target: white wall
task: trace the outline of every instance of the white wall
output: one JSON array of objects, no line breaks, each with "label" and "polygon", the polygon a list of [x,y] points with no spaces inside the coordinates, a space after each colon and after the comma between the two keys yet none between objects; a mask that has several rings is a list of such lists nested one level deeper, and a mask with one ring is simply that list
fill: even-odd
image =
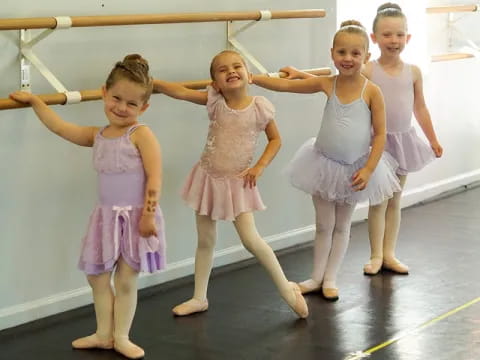
[{"label": "white wall", "polygon": [[[91,149],[76,147],[49,133],[40,123],[29,109],[0,111],[0,329],[9,327],[92,302],[91,295],[83,274],[76,269],[80,243],[85,230],[89,214],[95,202],[95,174],[91,165]],[[69,90],[92,89],[99,88],[114,63],[128,53],[137,52],[149,59],[153,75],[174,81],[207,79],[210,59],[226,46],[226,23],[202,23],[117,27],[77,28],[56,32],[37,46],[34,51],[54,72]],[[280,20],[259,23],[238,38],[271,72],[289,64],[302,68],[330,66],[328,50],[336,24],[335,1],[297,0],[294,5],[288,0],[198,1],[188,0],[135,2],[120,0],[70,2],[58,0],[46,0],[38,3],[27,0],[2,0],[2,18],[13,18],[69,15],[73,16],[92,15],[255,10],[260,9],[299,9],[322,8],[327,9],[328,17],[321,19]],[[168,250],[168,269],[158,274],[141,278],[140,286],[144,287],[191,274],[196,240],[193,212],[178,197],[181,186],[192,165],[198,160],[204,144],[208,124],[205,108],[156,94],[142,119],[153,128],[163,148],[165,178],[161,203],[166,219]],[[290,95],[273,93],[252,87],[252,93],[266,95],[277,107],[277,120],[284,142],[282,149],[261,180],[260,189],[269,210],[256,214],[258,228],[276,249],[311,239],[313,211],[308,197],[292,189],[280,174],[283,166],[301,142],[317,133],[320,113],[325,100],[322,95]],[[18,31],[0,31],[0,99],[19,87]],[[105,125],[101,101],[54,107],[65,119],[83,125]],[[240,260],[247,256],[240,246],[230,223],[220,223],[215,265],[220,265]],[[33,92],[50,93],[55,92],[36,71],[32,70]],[[259,151],[266,144],[262,138]]]}]

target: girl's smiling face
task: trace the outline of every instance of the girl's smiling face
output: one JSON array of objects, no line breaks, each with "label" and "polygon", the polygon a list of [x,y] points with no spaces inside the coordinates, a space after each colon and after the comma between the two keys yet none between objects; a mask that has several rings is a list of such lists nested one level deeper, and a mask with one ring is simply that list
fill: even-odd
[{"label": "girl's smiling face", "polygon": [[367,45],[365,42],[365,37],[359,34],[355,33],[341,32],[336,35],[332,50],[331,51],[331,56],[335,66],[338,70],[340,74],[349,76],[360,73],[363,64],[365,64],[368,60],[370,55],[367,51]]},{"label": "girl's smiling face", "polygon": [[403,51],[411,36],[407,31],[407,27],[405,19],[401,17],[386,16],[379,19],[376,25],[375,31],[371,36],[372,41],[378,44],[382,55],[391,57],[398,56]]},{"label": "girl's smiling face", "polygon": [[251,75],[248,71],[243,59],[238,55],[234,53],[227,52],[222,54],[215,59],[212,65],[213,85],[221,92],[246,88],[251,81]]},{"label": "girl's smiling face", "polygon": [[145,102],[145,94],[146,90],[140,85],[126,79],[118,79],[107,91],[106,87],[102,88],[104,101],[104,110],[111,126],[117,127],[119,128],[128,127],[138,122],[138,117],[148,108],[149,104]]}]

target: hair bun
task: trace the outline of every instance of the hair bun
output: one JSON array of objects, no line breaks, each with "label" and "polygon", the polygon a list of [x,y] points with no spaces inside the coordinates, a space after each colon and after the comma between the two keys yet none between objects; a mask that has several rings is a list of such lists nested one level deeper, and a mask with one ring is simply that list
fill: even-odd
[{"label": "hair bun", "polygon": [[126,56],[125,57],[121,63],[123,65],[128,67],[128,63],[135,63],[144,67],[147,72],[149,71],[149,67],[148,63],[141,55],[137,54],[130,54]]},{"label": "hair bun", "polygon": [[361,28],[365,29],[365,27],[359,21],[355,20],[346,20],[341,23],[340,27],[355,26],[361,27]]},{"label": "hair bun", "polygon": [[377,13],[387,10],[397,10],[401,12],[403,12],[402,11],[401,7],[398,4],[394,3],[388,2],[381,5],[377,8]]}]

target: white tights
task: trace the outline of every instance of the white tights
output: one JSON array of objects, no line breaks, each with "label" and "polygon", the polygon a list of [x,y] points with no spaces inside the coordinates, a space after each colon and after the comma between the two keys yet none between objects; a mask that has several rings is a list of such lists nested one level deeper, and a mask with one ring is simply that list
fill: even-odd
[{"label": "white tights", "polygon": [[340,204],[325,200],[317,196],[313,196],[312,198],[315,209],[316,219],[316,231],[314,243],[313,269],[312,278],[316,283],[321,284],[323,288],[336,288],[336,278],[348,246],[350,237],[351,218],[356,205]]},{"label": "white tights", "polygon": [[138,272],[134,271],[121,257],[117,263],[114,279],[115,295],[111,285],[111,272],[105,273],[98,275],[88,275],[87,279],[93,291],[94,304],[97,324],[97,329],[96,333],[100,339],[128,339],[128,336],[135,312],[137,303],[137,282]]},{"label": "white tights", "polygon": [[[383,259],[387,261],[395,261],[395,250],[400,226],[401,216],[401,210],[400,205],[402,192],[396,192],[393,197],[378,205],[370,206],[368,216],[368,227],[371,252],[371,259]],[[399,179],[402,191],[406,181],[406,175],[397,175]]]},{"label": "white tights", "polygon": [[[271,248],[261,237],[257,231],[252,213],[242,213],[233,222],[242,243],[247,250],[257,258],[261,265],[265,268],[272,279],[281,295],[287,302],[292,303],[295,295],[285,276],[276,256]],[[216,238],[216,221],[207,216],[197,214],[196,216],[198,239],[198,244],[195,257],[195,288],[193,298],[200,301],[205,301],[207,297],[208,282],[212,267],[213,255]]]}]

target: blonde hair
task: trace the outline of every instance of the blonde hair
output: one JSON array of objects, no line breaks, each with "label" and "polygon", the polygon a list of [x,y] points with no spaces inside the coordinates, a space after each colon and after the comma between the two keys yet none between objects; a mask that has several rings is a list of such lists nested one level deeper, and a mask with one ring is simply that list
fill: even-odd
[{"label": "blonde hair", "polygon": [[215,80],[214,77],[215,64],[218,59],[224,55],[225,55],[229,54],[238,56],[243,64],[247,70],[248,72],[248,66],[245,60],[241,54],[236,51],[232,50],[224,50],[214,56],[211,62],[210,67],[210,75],[212,80]]},{"label": "blonde hair", "polygon": [[145,89],[145,93],[143,99],[145,103],[148,101],[153,90],[153,80],[149,73],[149,66],[147,61],[139,54],[131,54],[126,56],[122,61],[117,62],[111,71],[106,81],[106,88],[107,90],[113,86],[118,80],[125,79],[139,85]]},{"label": "blonde hair", "polygon": [[339,29],[335,34],[333,40],[333,47],[335,44],[335,42],[338,35],[342,33],[357,34],[362,36],[365,40],[365,48],[367,52],[369,48],[369,38],[365,28],[359,21],[355,20],[348,20],[342,22]]},{"label": "blonde hair", "polygon": [[406,27],[407,25],[407,20],[405,15],[402,11],[401,7],[398,4],[394,3],[388,2],[383,4],[378,7],[376,17],[374,18],[373,25],[372,29],[374,34],[376,32],[377,26],[378,21],[382,18],[389,17],[396,17],[403,18],[405,22]]}]

